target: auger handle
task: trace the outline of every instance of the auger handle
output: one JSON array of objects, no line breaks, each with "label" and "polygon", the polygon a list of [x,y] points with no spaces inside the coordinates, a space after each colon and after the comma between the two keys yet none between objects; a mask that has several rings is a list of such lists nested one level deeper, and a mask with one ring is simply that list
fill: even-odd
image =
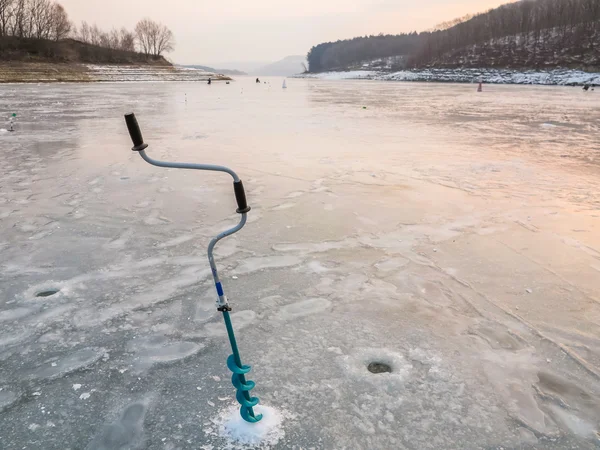
[{"label": "auger handle", "polygon": [[137,120],[134,113],[130,113],[125,115],[125,119],[130,136],[134,145],[132,148],[133,151],[140,151],[145,149],[149,146],[144,143],[142,133]]},{"label": "auger handle", "polygon": [[242,214],[249,212],[252,209],[247,205],[247,201],[243,184],[241,180],[233,182],[235,195],[238,207],[236,211],[237,213]]},{"label": "auger handle", "polygon": [[240,214],[247,214],[251,209],[248,205],[243,184],[235,172],[227,167],[215,165],[203,164],[180,163],[160,161],[155,160],[148,156],[144,150],[149,147],[144,141],[140,127],[134,113],[129,113],[125,115],[125,119],[130,136],[134,145],[132,150],[139,152],[142,158],[150,164],[160,167],[172,168],[191,169],[213,171],[225,172],[231,175],[234,181],[233,186],[238,207],[236,212]]}]

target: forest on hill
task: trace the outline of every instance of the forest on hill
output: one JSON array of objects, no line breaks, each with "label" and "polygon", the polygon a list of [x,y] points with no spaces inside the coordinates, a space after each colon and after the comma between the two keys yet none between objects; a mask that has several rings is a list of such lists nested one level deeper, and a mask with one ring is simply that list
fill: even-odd
[{"label": "forest on hill", "polygon": [[431,31],[393,35],[366,36],[315,45],[308,54],[309,72],[319,72],[360,67],[362,62],[394,57],[393,69],[436,67],[481,67],[534,68],[567,67],[589,69],[600,69],[600,0],[522,0],[515,3],[510,3],[477,15],[471,15],[442,24]]}]

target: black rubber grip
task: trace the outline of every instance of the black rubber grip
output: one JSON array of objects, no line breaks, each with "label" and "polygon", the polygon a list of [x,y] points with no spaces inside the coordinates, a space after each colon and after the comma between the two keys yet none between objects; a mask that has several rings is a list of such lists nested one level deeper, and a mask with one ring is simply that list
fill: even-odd
[{"label": "black rubber grip", "polygon": [[134,145],[132,149],[134,151],[140,151],[145,149],[149,146],[144,143],[143,137],[138,123],[134,113],[130,113],[125,115],[125,119],[130,136]]},{"label": "black rubber grip", "polygon": [[241,180],[237,182],[234,182],[234,189],[238,208],[236,212],[241,214],[249,212],[252,209],[247,205],[247,201],[242,181]]}]

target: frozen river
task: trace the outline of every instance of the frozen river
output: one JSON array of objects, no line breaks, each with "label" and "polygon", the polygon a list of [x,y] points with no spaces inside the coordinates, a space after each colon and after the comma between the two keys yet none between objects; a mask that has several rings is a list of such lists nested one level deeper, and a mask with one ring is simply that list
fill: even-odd
[{"label": "frozen river", "polygon": [[[246,448],[222,436],[219,420],[235,401],[225,358],[230,354],[204,251],[211,237],[237,220],[230,178],[224,175],[161,169],[147,165],[131,148],[122,114],[135,110],[150,147],[148,153],[158,159],[228,164],[244,179],[251,209],[246,229],[217,245],[217,262],[233,308],[233,322],[244,361],[253,366],[254,394],[284,419],[268,443],[278,449],[591,449],[600,447],[600,94],[573,88],[488,86],[478,95],[474,85],[411,84],[359,81],[289,80],[285,92],[278,78],[260,86],[245,78],[231,84],[142,83],[77,85],[0,85],[0,114],[18,113],[16,133],[0,132],[0,447],[4,449],[204,449]],[[372,361],[390,365],[392,373],[372,374],[366,369]]]}]

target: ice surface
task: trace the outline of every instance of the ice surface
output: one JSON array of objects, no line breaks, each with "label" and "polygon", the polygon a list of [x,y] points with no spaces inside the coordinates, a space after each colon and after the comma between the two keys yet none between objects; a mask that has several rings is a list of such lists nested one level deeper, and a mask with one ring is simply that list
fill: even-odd
[{"label": "ice surface", "polygon": [[[159,169],[145,164],[131,148],[121,114],[134,109],[155,158],[231,165],[243,178],[251,208],[247,227],[218,244],[215,253],[223,285],[233,307],[232,320],[244,364],[252,365],[253,393],[282,420],[263,438],[258,447],[278,449],[597,449],[600,409],[600,194],[597,139],[600,115],[595,94],[577,88],[491,85],[478,97],[472,85],[303,80],[290,79],[286,92],[242,78],[231,84],[153,83],[0,86],[0,109],[18,112],[17,131],[0,135],[0,432],[1,449],[195,449],[248,448],[225,431],[235,393],[225,361],[231,352],[205,253],[211,238],[238,220],[230,178],[224,175]],[[367,369],[370,363],[388,364],[392,372],[373,374]]]},{"label": "ice surface", "polygon": [[28,375],[32,378],[37,379],[53,379],[61,377],[73,372],[87,368],[95,363],[102,357],[105,352],[103,349],[85,348],[71,354],[67,354],[65,357],[56,359],[46,363],[32,370],[28,371]]},{"label": "ice surface", "polygon": [[331,302],[324,298],[312,298],[310,299],[304,300],[282,307],[280,311],[280,315],[283,320],[287,320],[296,319],[304,316],[323,312],[330,308]]},{"label": "ice surface", "polygon": [[[236,330],[241,330],[253,324],[257,319],[257,315],[254,311],[250,310],[244,311],[238,311],[231,314],[232,321],[236,324]],[[208,324],[204,327],[203,332],[208,336],[226,336],[227,334],[225,327],[221,320],[217,322]]]},{"label": "ice surface", "polygon": [[204,345],[191,342],[181,342],[171,341],[163,336],[149,336],[151,337],[138,338],[131,341],[127,344],[127,349],[134,354],[133,359],[131,364],[137,372],[145,370],[155,365],[169,364],[189,357],[197,353],[204,348]]},{"label": "ice surface", "polygon": [[281,268],[293,266],[302,263],[300,259],[294,256],[266,256],[268,257],[245,258],[240,266],[236,269],[235,273],[242,274],[246,274],[257,271],[268,269]]},{"label": "ice surface", "polygon": [[0,413],[1,413],[8,409],[12,406],[19,400],[19,396],[15,392],[4,390],[0,390]]},{"label": "ice surface", "polygon": [[86,450],[109,450],[126,448],[131,449],[136,449],[143,448],[143,443],[142,438],[144,417],[147,411],[147,406],[142,403],[135,403],[126,407],[120,419],[114,423],[105,427],[102,433],[86,447]]}]

